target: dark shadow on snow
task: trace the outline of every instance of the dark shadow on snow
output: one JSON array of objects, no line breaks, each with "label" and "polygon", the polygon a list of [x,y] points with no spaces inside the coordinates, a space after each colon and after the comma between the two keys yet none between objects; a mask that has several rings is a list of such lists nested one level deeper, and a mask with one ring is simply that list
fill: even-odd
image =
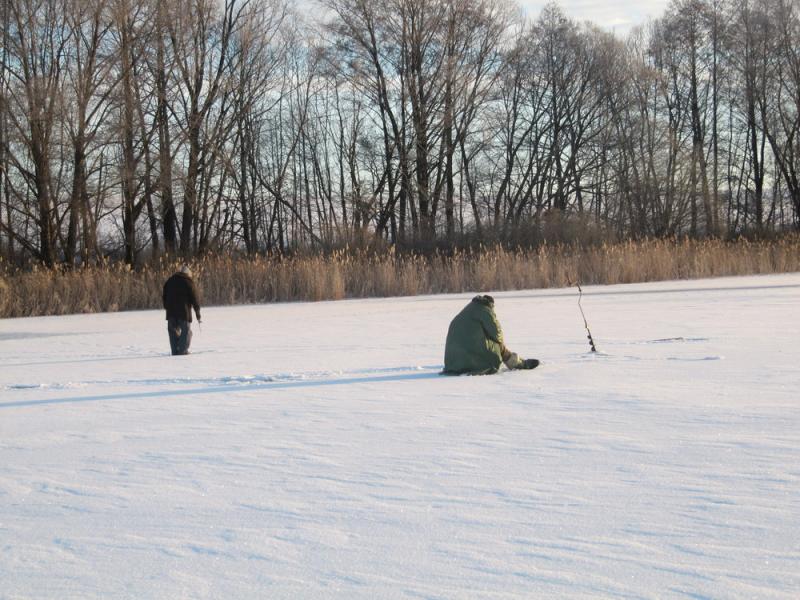
[{"label": "dark shadow on snow", "polygon": [[[774,284],[762,286],[754,285],[752,286],[748,285],[725,287],[702,287],[694,288],[690,287],[684,288],[679,287],[675,288],[651,289],[623,290],[608,290],[602,289],[584,290],[583,296],[605,296],[646,295],[715,292],[752,291],[784,289],[800,289],[800,284]],[[568,297],[575,296],[575,292],[560,292],[541,296],[533,295],[529,295],[511,296],[509,299],[524,297]],[[613,284],[616,285],[637,285],[635,284]],[[648,283],[658,283],[656,282],[645,282]],[[688,282],[692,280],[685,280]],[[543,289],[540,291],[547,291]]]},{"label": "dark shadow on snow", "polygon": [[26,332],[0,332],[0,341],[31,339],[54,337],[60,337],[86,335],[91,335],[95,332]]},{"label": "dark shadow on snow", "polygon": [[[86,363],[116,361],[157,358],[162,359],[171,355],[168,351],[163,353],[157,353],[142,355],[127,355],[108,357],[88,357],[73,359],[64,359],[43,361],[8,363],[3,363],[0,367],[12,367],[33,366],[59,364]],[[213,352],[213,350],[201,351],[193,352],[188,356]]]},{"label": "dark shadow on snow", "polygon": [[397,374],[298,381],[283,382],[279,381],[252,385],[222,386],[218,387],[186,389],[180,390],[167,390],[147,392],[133,392],[60,398],[40,399],[0,403],[0,409],[62,404],[125,400],[130,399],[164,398],[171,396],[187,396],[207,394],[226,394],[244,391],[273,390],[349,385],[367,383],[399,382],[428,379],[440,378],[439,372],[428,373]]},{"label": "dark shadow on snow", "polygon": [[[595,289],[584,289],[583,294],[584,298],[595,296],[624,296],[695,293],[774,290],[793,289],[800,289],[800,284],[745,285],[726,287],[711,287],[685,288],[681,287],[657,289],[624,289],[614,290],[602,289],[612,285],[622,286],[638,284],[631,284],[585,284],[595,286]],[[567,288],[562,288],[562,291],[552,291],[558,288],[538,288],[527,293],[521,293],[510,290],[496,292],[497,296],[505,301],[509,300],[532,299],[544,300],[552,298],[570,298],[577,297],[578,293]],[[442,296],[430,295],[424,298],[414,297],[398,297],[397,300],[403,300],[425,302],[441,302],[452,301],[451,297],[447,295]],[[661,282],[639,282],[639,284],[645,283],[652,284]],[[513,294],[508,296],[501,296],[502,293]],[[685,280],[689,282],[694,280]]]}]

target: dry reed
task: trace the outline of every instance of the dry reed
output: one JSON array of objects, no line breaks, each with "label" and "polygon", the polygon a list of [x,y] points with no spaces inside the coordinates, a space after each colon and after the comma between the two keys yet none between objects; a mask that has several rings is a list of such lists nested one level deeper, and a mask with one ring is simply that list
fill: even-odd
[{"label": "dry reed", "polygon": [[[191,264],[205,305],[224,305],[289,301],[311,301],[476,291],[528,289],[566,286],[578,281],[584,284],[607,284],[800,271],[800,236],[791,236],[775,241],[725,241],[657,240],[585,247],[544,245],[535,250],[508,250],[498,246],[465,252],[427,256],[397,253],[391,249],[378,253],[338,251],[326,256],[236,258],[227,256],[209,257]],[[163,281],[180,266],[178,262],[163,259],[135,270],[119,263],[62,271],[38,269],[16,272],[0,264],[0,318],[160,308]]]}]

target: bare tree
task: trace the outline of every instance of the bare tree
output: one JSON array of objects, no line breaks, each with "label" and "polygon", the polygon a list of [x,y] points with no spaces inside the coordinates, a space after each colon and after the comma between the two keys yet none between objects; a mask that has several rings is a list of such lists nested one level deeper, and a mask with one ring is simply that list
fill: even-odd
[{"label": "bare tree", "polygon": [[97,253],[96,224],[92,217],[94,213],[88,189],[89,169],[87,156],[108,116],[110,106],[109,99],[118,81],[115,71],[116,57],[109,48],[108,0],[96,0],[88,2],[82,0],[69,3],[67,15],[71,35],[70,44],[71,62],[68,74],[70,95],[73,100],[69,108],[66,123],[73,153],[72,170],[73,179],[69,203],[68,234],[63,258],[67,264],[72,264],[76,257],[79,238],[82,239],[82,260],[86,262]]},{"label": "bare tree", "polygon": [[796,2],[788,2],[784,0],[776,0],[771,6],[769,22],[775,26],[770,35],[774,43],[773,50],[776,62],[768,88],[773,90],[773,101],[771,105],[762,104],[762,119],[779,174],[783,179],[794,215],[794,227],[800,229],[800,18],[800,8]]},{"label": "bare tree", "polygon": [[515,12],[512,0],[318,0],[324,23],[298,16],[286,0],[4,0],[0,76],[0,250],[7,257],[73,265],[120,253],[131,265],[161,251],[191,255],[213,251],[280,252],[376,238],[398,244],[459,243],[459,235],[532,244],[546,235],[566,240],[572,231],[599,231],[619,237],[738,234],[800,227],[800,13],[796,0],[674,0],[663,15],[623,38],[570,19],[553,3],[531,19]]},{"label": "bare tree", "polygon": [[9,59],[10,3],[6,0],[2,0],[0,7],[0,19],[2,19],[2,49],[0,49],[0,240],[6,239],[6,256],[12,260],[15,256],[12,214],[10,201],[9,178],[9,137],[8,122],[9,98],[10,92],[7,68]]},{"label": "bare tree", "polygon": [[[69,34],[64,3],[60,0],[9,0],[8,39],[8,51],[12,56],[5,65],[12,89],[8,97],[9,109],[5,112],[10,122],[11,134],[19,140],[20,152],[10,152],[8,158],[12,166],[20,174],[25,191],[33,196],[35,202],[32,207],[26,202],[16,207],[26,217],[32,218],[38,231],[38,243],[22,233],[9,228],[7,232],[44,264],[52,267],[58,259],[58,229],[57,199],[54,195],[53,164],[54,139],[60,122],[62,107],[62,92]],[[14,192],[19,195],[23,191],[18,188]]]}]

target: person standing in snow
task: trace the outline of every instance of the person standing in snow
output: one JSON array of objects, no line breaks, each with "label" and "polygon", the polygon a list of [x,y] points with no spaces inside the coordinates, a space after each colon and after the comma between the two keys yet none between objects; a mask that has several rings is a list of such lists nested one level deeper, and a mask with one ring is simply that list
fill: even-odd
[{"label": "person standing in snow", "polygon": [[502,331],[494,311],[494,299],[487,295],[477,295],[452,321],[449,327],[446,341],[444,365],[444,373],[457,375],[464,374],[480,375],[496,373],[503,363],[510,369],[532,369],[540,365],[537,359],[521,359],[517,354],[510,351],[504,344]]},{"label": "person standing in snow", "polygon": [[201,322],[200,307],[190,268],[185,264],[181,269],[170,277],[164,285],[162,297],[168,323],[168,332],[172,355],[188,355],[192,336],[191,328],[192,316],[191,311],[193,307],[199,323]]}]

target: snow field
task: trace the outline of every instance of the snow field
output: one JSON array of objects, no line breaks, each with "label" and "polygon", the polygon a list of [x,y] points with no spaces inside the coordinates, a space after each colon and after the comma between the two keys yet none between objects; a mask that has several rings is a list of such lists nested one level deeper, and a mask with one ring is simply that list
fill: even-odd
[{"label": "snow field", "polygon": [[496,293],[496,309],[510,349],[544,361],[539,370],[482,377],[439,377],[447,325],[471,294],[313,303],[204,308],[202,332],[195,323],[191,356],[170,358],[164,316],[158,311],[0,321],[0,598],[795,598],[800,585],[800,416],[797,327],[800,274],[585,288],[583,306],[600,353],[590,355],[574,289]]}]

